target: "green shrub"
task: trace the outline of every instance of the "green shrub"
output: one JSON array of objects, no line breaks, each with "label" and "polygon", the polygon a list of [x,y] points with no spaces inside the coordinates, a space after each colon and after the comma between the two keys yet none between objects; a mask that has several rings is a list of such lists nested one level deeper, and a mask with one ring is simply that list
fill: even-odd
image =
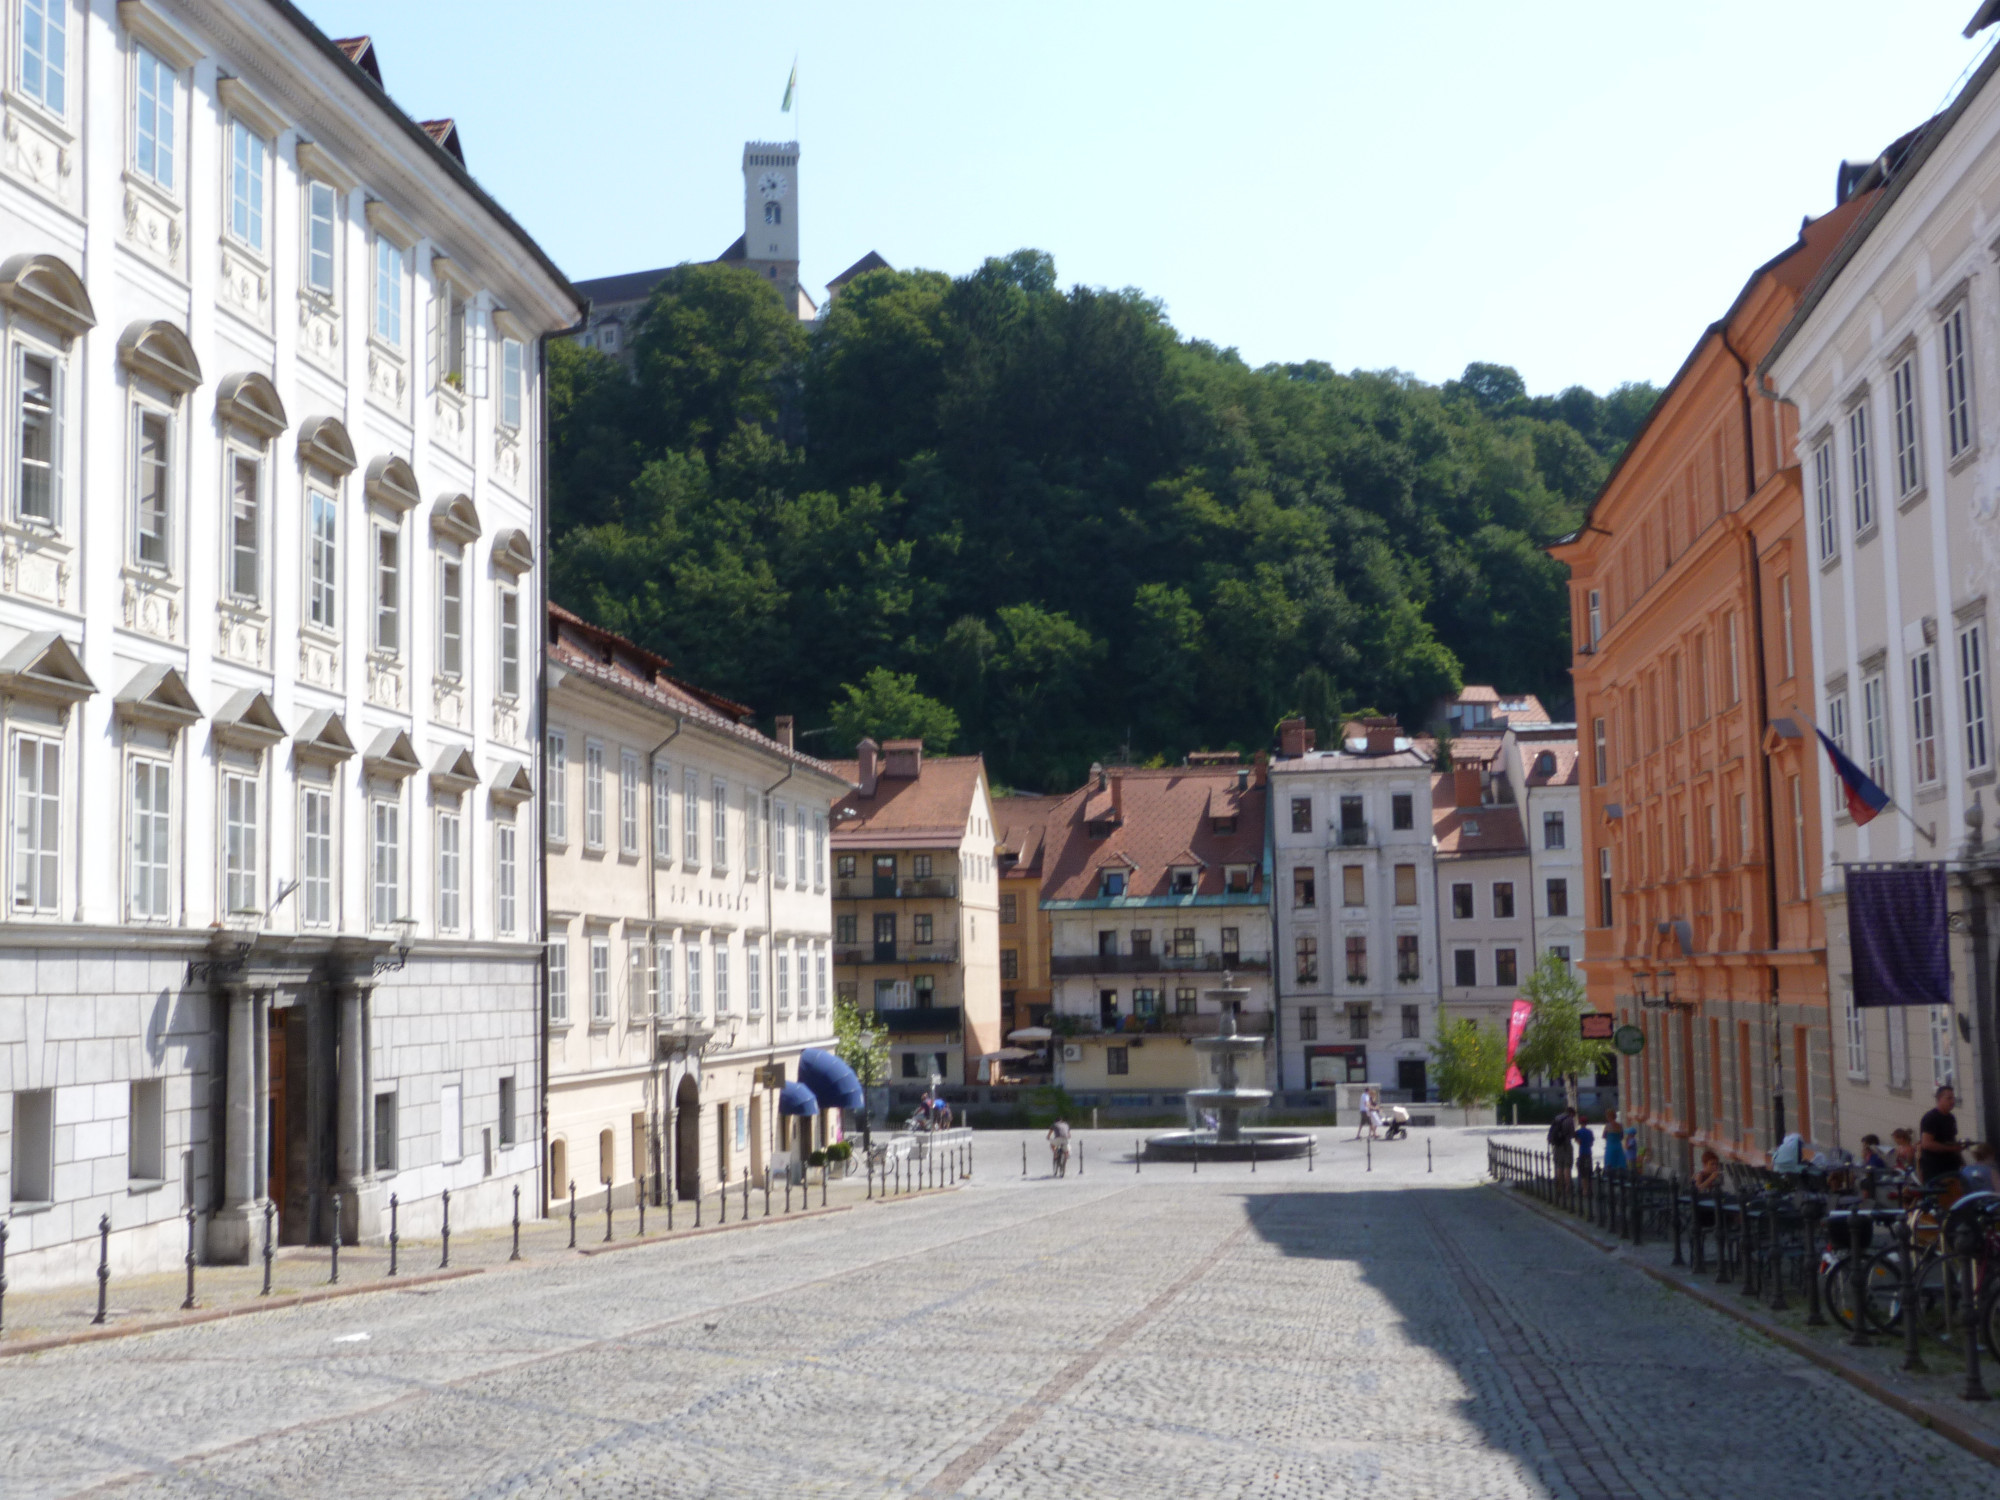
[{"label": "green shrub", "polygon": [[828,1153],[822,1150],[814,1150],[807,1155],[806,1162],[809,1167],[821,1167],[825,1165],[828,1159]]},{"label": "green shrub", "polygon": [[845,1162],[852,1158],[853,1150],[852,1143],[845,1141],[841,1141],[832,1144],[827,1148],[824,1154],[827,1161],[835,1163]]},{"label": "green shrub", "polygon": [[1044,1129],[1058,1118],[1067,1119],[1073,1126],[1079,1123],[1079,1110],[1065,1090],[1058,1086],[1046,1085],[1035,1088],[1026,1095],[1023,1106],[1031,1128]]}]

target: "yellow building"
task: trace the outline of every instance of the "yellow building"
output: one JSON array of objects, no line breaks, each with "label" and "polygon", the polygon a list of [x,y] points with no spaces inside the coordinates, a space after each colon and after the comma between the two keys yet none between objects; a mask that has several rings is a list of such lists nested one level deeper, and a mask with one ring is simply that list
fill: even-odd
[{"label": "yellow building", "polygon": [[[999,878],[999,905],[1001,1018],[1004,1035],[1025,1027],[1047,1027],[1051,1001],[1049,920],[1040,903],[1048,816],[1065,800],[1058,796],[1013,794],[994,800]],[[1047,1048],[1028,1043],[1026,1050],[1041,1056],[999,1058],[1004,1076],[1044,1080],[1049,1072]]]},{"label": "yellow building", "polygon": [[972,1081],[976,1060],[1001,1046],[998,893],[992,808],[981,757],[925,757],[921,740],[861,741],[856,760],[833,767],[857,787],[833,809],[835,965],[838,993],[882,1018],[891,1037],[890,1084],[923,1087],[934,1077],[953,1083]]}]

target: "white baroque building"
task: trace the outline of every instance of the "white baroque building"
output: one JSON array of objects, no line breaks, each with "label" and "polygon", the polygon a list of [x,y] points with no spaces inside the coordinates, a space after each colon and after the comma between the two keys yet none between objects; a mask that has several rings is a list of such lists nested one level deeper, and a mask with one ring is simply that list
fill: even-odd
[{"label": "white baroque building", "polygon": [[0,1201],[11,1228],[8,1274],[18,1287],[87,1273],[107,1214],[115,1272],[177,1261],[192,1206],[210,1259],[242,1260],[260,1247],[268,1203],[283,1242],[326,1237],[337,1189],[347,1238],[380,1235],[394,1192],[404,1233],[424,1231],[449,1187],[456,1225],[504,1218],[515,1184],[537,1197],[542,921],[535,786],[542,529],[540,340],[581,313],[564,277],[465,171],[449,121],[419,126],[389,102],[364,43],[341,49],[281,0],[14,0],[4,8],[4,143],[0,143],[0,724],[10,900],[0,921]]}]

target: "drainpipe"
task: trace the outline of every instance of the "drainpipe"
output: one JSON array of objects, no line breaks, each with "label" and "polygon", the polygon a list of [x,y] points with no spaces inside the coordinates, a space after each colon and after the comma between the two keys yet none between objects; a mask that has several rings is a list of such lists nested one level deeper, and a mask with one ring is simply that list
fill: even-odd
[{"label": "drainpipe", "polygon": [[[1760,1008],[1760,1046],[1769,1066],[1769,1118],[1772,1150],[1784,1139],[1786,1124],[1780,1030],[1771,1027],[1780,997],[1780,972],[1775,962],[1768,965],[1769,1003]],[[1759,741],[1770,718],[1766,674],[1759,547],[1754,532],[1746,526],[1743,533],[1746,541],[1753,649],[1755,728]],[[1770,756],[1758,754],[1763,797],[1762,819],[1765,855],[1765,888],[1770,951],[1775,952],[1778,945],[1777,857]],[[1730,342],[1726,326],[1716,325],[1721,344],[1740,369],[1739,398],[1745,448],[1745,502],[1754,496],[1757,486],[1754,433],[1750,394],[1751,370],[1747,361]]]},{"label": "drainpipe", "polygon": [[[648,1073],[653,1091],[653,1116],[656,1139],[653,1146],[654,1205],[659,1206],[663,1192],[664,1114],[665,1109],[659,1074],[658,1013],[656,1004],[648,1025]],[[648,753],[649,798],[652,827],[657,830],[659,824],[657,758],[685,729],[684,715],[676,715],[676,729]],[[648,934],[657,958],[657,882],[659,851],[655,849],[648,854]],[[672,793],[670,786],[666,791],[670,806]]]},{"label": "drainpipe", "polygon": [[[772,962],[775,966],[775,923],[774,890],[775,865],[768,837],[763,837],[764,847],[760,849],[760,864],[764,872],[764,899],[767,933],[773,943]],[[764,1111],[766,1118],[761,1122],[767,1133],[766,1159],[768,1164],[775,1146],[777,1122],[775,1108]],[[796,769],[796,763],[788,765],[785,775],[761,793],[758,807],[760,829],[763,806],[772,794],[792,779]],[[766,1066],[774,1061],[777,1048],[775,1035],[776,1017],[774,1008],[763,1006],[767,1024],[771,1027],[770,1045],[766,1050]],[[868,1122],[864,1111],[864,1151],[868,1135]]]},{"label": "drainpipe", "polygon": [[535,1030],[534,1053],[538,1084],[537,1108],[539,1125],[535,1174],[541,1217],[548,1218],[550,1191],[547,1175],[550,1111],[548,1098],[550,1070],[547,1042],[550,1002],[548,964],[549,899],[547,847],[547,717],[550,686],[548,674],[548,606],[547,587],[550,541],[550,460],[546,413],[548,335],[537,339],[537,382],[542,398],[538,415],[543,418],[538,462],[540,514],[538,553],[536,631],[542,642],[540,684],[534,707],[533,755],[543,771],[536,789],[536,863],[539,874],[541,960],[538,967],[539,1008]]}]

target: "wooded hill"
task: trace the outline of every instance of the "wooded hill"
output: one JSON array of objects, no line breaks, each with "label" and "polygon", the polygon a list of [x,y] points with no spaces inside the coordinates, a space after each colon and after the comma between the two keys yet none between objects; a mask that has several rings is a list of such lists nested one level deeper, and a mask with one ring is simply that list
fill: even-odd
[{"label": "wooded hill", "polygon": [[922,734],[933,748],[982,749],[1001,784],[1072,787],[1092,760],[1176,758],[1191,748],[1263,747],[1277,719],[1301,711],[1327,736],[1343,711],[1372,706],[1419,727],[1436,697],[1469,680],[1536,693],[1558,714],[1570,701],[1564,571],[1540,549],[1568,531],[1658,394],[1649,384],[1530,398],[1512,368],[1478,363],[1439,388],[1395,371],[1342,374],[1319,362],[1251,368],[1234,351],[1177,336],[1158,303],[1135,291],[1060,286],[1048,255],[1023,250],[955,280],[937,272],[872,271],[850,284],[810,335],[754,273],[715,263],[677,267],[658,287],[634,340],[631,372],[600,352],[560,342],[550,352],[554,596],[562,603],[668,657],[689,678],[815,731],[800,748],[846,755],[858,733]]}]

